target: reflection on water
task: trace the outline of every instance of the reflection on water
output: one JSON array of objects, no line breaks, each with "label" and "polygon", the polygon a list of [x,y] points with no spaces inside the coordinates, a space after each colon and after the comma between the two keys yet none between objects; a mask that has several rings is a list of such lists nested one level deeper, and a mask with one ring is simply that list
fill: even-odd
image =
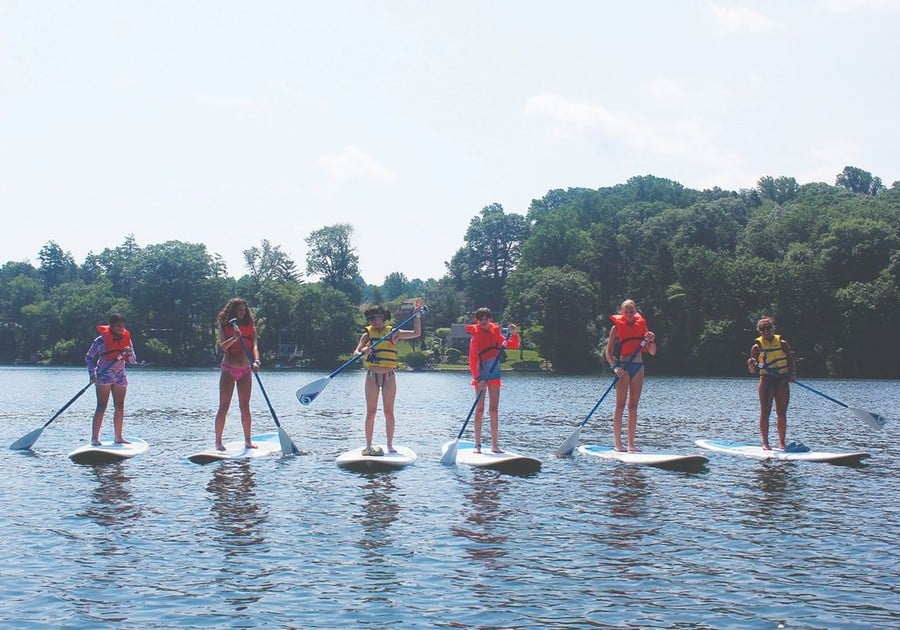
[{"label": "reflection on water", "polygon": [[609,506],[610,519],[607,519],[608,531],[604,535],[606,544],[621,549],[639,546],[644,538],[652,534],[655,530],[649,526],[647,501],[650,493],[645,470],[638,466],[616,465],[609,470],[608,477],[610,485]]},{"label": "reflection on water", "polygon": [[469,491],[465,494],[467,500],[463,508],[464,524],[450,528],[454,535],[463,537],[476,544],[465,546],[467,556],[482,563],[489,569],[498,569],[498,561],[509,552],[506,548],[507,536],[498,531],[509,514],[509,510],[502,507],[501,498],[511,481],[504,476],[490,470],[478,468],[474,470]]},{"label": "reflection on water", "polygon": [[[89,518],[104,527],[119,529],[124,532],[130,530],[135,521],[141,517],[142,513],[140,507],[135,505],[133,497],[129,488],[130,478],[126,473],[126,462],[117,462],[108,465],[94,466],[90,469],[92,474],[95,478],[95,485],[91,493],[92,501],[77,515]],[[123,553],[114,551],[118,547],[113,545],[96,550],[100,553]]]},{"label": "reflection on water", "polygon": [[210,509],[215,520],[213,528],[219,533],[214,539],[219,543],[226,556],[230,558],[257,552],[256,546],[265,542],[261,527],[267,520],[265,512],[261,510],[256,498],[256,484],[250,460],[238,460],[230,462],[225,462],[216,469],[205,489],[215,498]]},{"label": "reflection on water", "polygon": [[383,551],[392,541],[390,535],[390,528],[401,512],[401,506],[394,498],[397,489],[394,474],[369,474],[360,488],[362,503],[362,511],[353,516],[353,520],[362,526],[361,536],[357,539],[356,544],[362,551],[363,557],[366,561],[380,562],[380,558]]}]

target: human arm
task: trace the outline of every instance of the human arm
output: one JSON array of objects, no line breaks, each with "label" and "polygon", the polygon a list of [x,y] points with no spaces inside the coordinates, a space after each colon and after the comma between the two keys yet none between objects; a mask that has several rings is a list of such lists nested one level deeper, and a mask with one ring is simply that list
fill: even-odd
[{"label": "human arm", "polygon": [[234,344],[240,344],[240,340],[241,334],[239,326],[232,326],[233,331],[233,335],[228,335],[226,331],[227,329],[225,323],[220,323],[219,328],[219,345],[223,351],[230,352]]},{"label": "human arm", "polygon": [[368,333],[363,332],[354,351],[354,354],[368,354],[371,349],[369,345],[370,339]]},{"label": "human arm", "polygon": [[657,345],[654,331],[648,331],[645,336],[646,344],[643,349],[643,351],[651,355],[655,355],[657,351]]},{"label": "human arm", "polygon": [[782,339],[782,348],[787,359],[788,371],[789,371],[788,378],[789,382],[794,382],[797,380],[796,357],[789,344],[786,340]]},{"label": "human arm", "polygon": [[98,336],[92,343],[85,356],[85,364],[88,371],[91,382],[95,382],[96,378],[98,362],[103,350],[104,345],[102,336]]},{"label": "human arm", "polygon": [[754,344],[751,349],[750,356],[747,361],[748,371],[752,374],[757,374],[759,367],[758,368],[759,355],[760,349],[758,344]]},{"label": "human arm", "polygon": [[[618,376],[624,375],[624,370],[619,365],[619,361],[614,355],[614,350],[616,346],[618,338],[617,328],[613,327],[612,326],[605,350],[605,355],[607,363],[612,371]],[[623,370],[621,374],[619,370]]]}]

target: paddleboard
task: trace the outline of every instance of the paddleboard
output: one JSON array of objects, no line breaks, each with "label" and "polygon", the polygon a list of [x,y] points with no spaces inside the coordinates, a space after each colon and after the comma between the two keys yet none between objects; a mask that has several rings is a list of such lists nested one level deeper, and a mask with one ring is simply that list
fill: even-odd
[{"label": "paddleboard", "polygon": [[631,465],[642,465],[689,472],[704,470],[709,458],[699,454],[684,455],[656,452],[620,452],[611,447],[592,445],[580,445],[577,450],[583,454],[590,455],[602,458],[616,460]]},{"label": "paddleboard", "polygon": [[[456,462],[475,467],[491,469],[506,473],[522,475],[530,474],[539,470],[542,464],[541,460],[509,451],[501,453],[492,453],[489,447],[482,446],[482,453],[475,453],[475,443],[461,440],[458,444]],[[455,442],[450,440],[442,446],[442,455]]]},{"label": "paddleboard", "polygon": [[101,441],[101,446],[94,446],[86,444],[69,453],[68,457],[75,463],[87,465],[100,465],[124,460],[146,452],[149,447],[148,443],[142,439],[125,436],[131,444],[119,444],[112,441]]},{"label": "paddleboard", "polygon": [[863,459],[870,457],[868,452],[826,452],[809,450],[804,452],[791,452],[780,449],[765,450],[760,446],[755,446],[733,441],[700,439],[695,442],[698,446],[709,450],[759,459],[771,459],[793,461],[800,461],[823,462],[835,464],[849,465],[858,464]]},{"label": "paddleboard", "polygon": [[401,446],[395,446],[396,453],[389,453],[384,445],[380,445],[384,455],[362,455],[363,446],[344,452],[335,459],[338,466],[359,472],[381,472],[399,469],[414,463],[417,459],[417,454],[409,448]]},{"label": "paddleboard", "polygon": [[220,451],[215,448],[190,455],[187,457],[191,462],[199,464],[207,464],[217,461],[225,460],[264,457],[282,453],[278,433],[268,433],[251,436],[251,441],[258,448],[246,448],[243,440],[225,443],[226,450]]}]

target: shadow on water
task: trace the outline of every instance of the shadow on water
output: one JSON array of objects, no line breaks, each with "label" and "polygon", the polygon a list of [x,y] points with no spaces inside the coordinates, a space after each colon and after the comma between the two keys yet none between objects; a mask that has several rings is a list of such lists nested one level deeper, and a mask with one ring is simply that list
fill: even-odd
[{"label": "shadow on water", "polygon": [[214,521],[213,529],[218,533],[215,537],[227,558],[235,558],[245,554],[252,554],[258,551],[257,546],[264,543],[265,539],[261,532],[262,526],[267,520],[265,512],[261,509],[256,496],[256,482],[251,464],[246,460],[238,460],[230,462],[225,462],[216,469],[206,487],[207,492],[214,496],[211,510]]},{"label": "shadow on water", "polygon": [[390,532],[391,526],[401,513],[401,507],[394,497],[397,491],[395,479],[393,474],[387,474],[366,474],[364,483],[360,487],[362,494],[362,511],[353,516],[353,520],[359,523],[362,527],[362,534],[357,541],[357,546],[362,550],[364,560],[368,562],[381,563],[381,552],[392,543]]},{"label": "shadow on water", "polygon": [[[132,479],[125,473],[126,469],[124,463],[116,463],[100,466],[92,466],[91,473],[95,479],[95,485],[91,494],[92,500],[78,516],[89,518],[101,526],[111,528],[117,527],[125,531],[130,530],[133,523],[142,517],[142,511],[139,506],[135,505],[133,496],[129,486]],[[116,545],[112,545],[107,552],[104,547],[96,551],[101,554],[126,553]]]}]

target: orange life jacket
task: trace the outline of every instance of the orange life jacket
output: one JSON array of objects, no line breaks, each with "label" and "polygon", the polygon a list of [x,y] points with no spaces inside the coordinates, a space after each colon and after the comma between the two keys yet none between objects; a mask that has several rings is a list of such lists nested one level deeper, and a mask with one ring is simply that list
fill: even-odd
[{"label": "orange life jacket", "polygon": [[[244,345],[248,351],[252,352],[253,345],[255,341],[256,335],[255,326],[252,324],[239,324],[239,328]],[[230,345],[226,352],[231,355],[242,355],[245,351],[240,342]],[[234,335],[234,327],[229,323],[224,324],[225,339]]]},{"label": "orange life jacket", "polygon": [[[642,340],[648,332],[647,323],[640,313],[635,313],[633,324],[629,324],[625,315],[621,314],[615,314],[610,316],[611,321],[615,324],[618,340],[620,347],[618,356],[624,360],[633,355],[637,350]],[[646,346],[644,350],[646,353]]]},{"label": "orange life jacket", "polygon": [[131,347],[131,339],[130,332],[124,328],[121,330],[121,334],[118,338],[113,334],[110,325],[97,325],[97,329],[104,339],[104,350],[101,356],[118,355],[127,347]]}]

